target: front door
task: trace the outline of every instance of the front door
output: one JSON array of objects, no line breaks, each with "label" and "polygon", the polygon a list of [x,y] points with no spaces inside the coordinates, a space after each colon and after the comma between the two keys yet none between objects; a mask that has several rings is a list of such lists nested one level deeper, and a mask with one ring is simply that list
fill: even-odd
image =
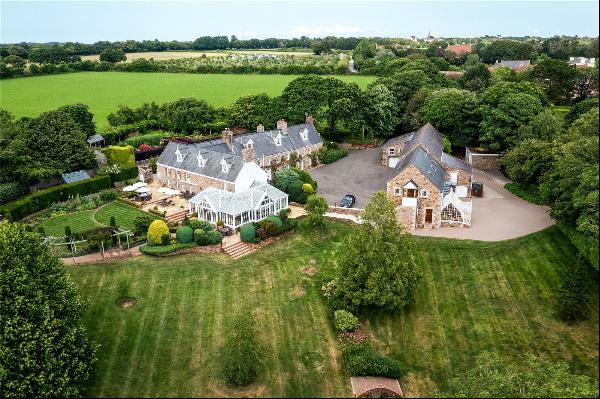
[{"label": "front door", "polygon": [[425,210],[425,223],[432,223],[433,209],[429,208]]}]

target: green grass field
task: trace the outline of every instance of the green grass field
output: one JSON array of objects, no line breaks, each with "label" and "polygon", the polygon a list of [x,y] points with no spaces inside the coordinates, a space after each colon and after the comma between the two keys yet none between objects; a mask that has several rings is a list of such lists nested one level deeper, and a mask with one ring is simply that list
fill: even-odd
[{"label": "green grass field", "polygon": [[137,216],[144,215],[148,215],[154,218],[159,218],[156,216],[142,211],[132,206],[117,201],[108,204],[102,207],[94,214],[94,210],[83,211],[53,218],[38,224],[34,227],[35,231],[40,225],[44,228],[46,235],[59,236],[64,236],[64,226],[70,225],[72,233],[80,233],[102,225],[108,226],[110,222],[110,217],[114,216],[118,226],[128,229],[134,229],[133,221]]},{"label": "green grass field", "polygon": [[[288,83],[298,75],[261,75],[153,73],[107,72],[82,72],[5,80],[0,81],[0,106],[11,112],[16,116],[34,116],[65,104],[80,103],[87,104],[94,115],[94,119],[100,130],[107,126],[107,115],[117,109],[118,105],[138,106],[145,102],[165,103],[183,97],[195,97],[203,99],[215,106],[226,106],[231,104],[239,97],[250,94],[265,93],[272,95],[279,95]],[[337,76],[342,80],[355,83],[364,88],[375,78],[360,76]]]},{"label": "green grass field", "polygon": [[[320,294],[320,275],[331,270],[343,239],[351,227],[332,221],[327,232],[300,229],[295,235],[236,261],[222,255],[186,255],[159,259],[145,256],[116,263],[73,267],[69,269],[89,303],[84,319],[91,337],[101,345],[96,372],[87,394],[94,396],[350,396],[351,392],[329,319],[329,311]],[[576,260],[573,249],[555,227],[520,239],[497,243],[420,238],[416,257],[423,270],[424,280],[412,309],[394,314],[365,313],[360,317],[373,336],[379,351],[404,361],[410,372],[400,381],[407,396],[430,395],[446,390],[448,379],[470,367],[473,356],[482,349],[496,350],[512,358],[530,351],[568,362],[578,372],[598,377],[598,282],[591,277],[592,305],[591,320],[571,326],[558,321],[552,314],[552,302],[565,266]],[[264,370],[255,384],[240,390],[224,385],[219,374],[219,348],[223,341],[224,327],[235,309],[244,305],[254,309],[263,342],[267,347]],[[132,294],[140,300],[136,307],[126,310],[116,306],[118,280],[123,276],[131,278]],[[301,272],[304,267],[315,267],[319,272],[312,278]]]}]

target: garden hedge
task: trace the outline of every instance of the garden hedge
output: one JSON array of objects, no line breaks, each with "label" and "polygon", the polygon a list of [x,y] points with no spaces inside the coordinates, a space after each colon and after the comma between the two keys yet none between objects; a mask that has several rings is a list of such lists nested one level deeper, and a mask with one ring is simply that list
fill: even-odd
[{"label": "garden hedge", "polygon": [[7,219],[13,221],[17,221],[30,214],[37,212],[46,208],[55,202],[65,201],[70,197],[78,195],[83,196],[103,190],[111,187],[111,181],[109,176],[105,175],[101,175],[96,177],[72,183],[56,186],[41,190],[4,205],[0,207],[0,213]]},{"label": "garden hedge", "polygon": [[256,236],[256,231],[255,227],[251,224],[247,224],[249,225],[242,226],[240,229],[240,238],[242,242],[253,242]]},{"label": "garden hedge", "polygon": [[193,242],[194,238],[194,231],[191,227],[187,226],[183,226],[176,229],[176,238],[179,243],[181,243],[185,244]]},{"label": "garden hedge", "polygon": [[136,178],[139,176],[139,171],[137,165],[132,165],[134,166],[123,166],[121,167],[121,171],[117,174],[110,174],[111,182],[113,183],[127,180],[131,179]]},{"label": "garden hedge", "polygon": [[196,244],[190,243],[185,244],[181,243],[174,243],[176,244],[162,245],[151,245],[147,244],[140,247],[140,251],[145,254],[156,256],[167,255],[182,249],[193,247]]},{"label": "garden hedge", "polygon": [[135,166],[134,148],[128,145],[123,147],[119,146],[112,145],[102,148],[102,151],[106,156],[108,163],[113,164],[117,164],[123,166]]}]

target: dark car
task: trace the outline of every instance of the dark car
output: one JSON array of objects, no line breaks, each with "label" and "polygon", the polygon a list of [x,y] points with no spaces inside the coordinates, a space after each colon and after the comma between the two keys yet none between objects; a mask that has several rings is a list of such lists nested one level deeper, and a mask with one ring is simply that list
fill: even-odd
[{"label": "dark car", "polygon": [[339,206],[349,208],[353,206],[355,204],[356,200],[355,196],[350,194],[346,194],[342,199]]},{"label": "dark car", "polygon": [[482,197],[483,195],[483,184],[480,182],[472,182],[471,187],[471,195],[475,197]]}]

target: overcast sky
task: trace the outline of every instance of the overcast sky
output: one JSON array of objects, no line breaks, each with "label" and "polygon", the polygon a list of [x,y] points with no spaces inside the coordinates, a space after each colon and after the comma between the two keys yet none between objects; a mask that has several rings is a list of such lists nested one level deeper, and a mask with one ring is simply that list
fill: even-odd
[{"label": "overcast sky", "polygon": [[445,1],[423,2],[399,1],[370,2],[360,1],[297,2],[251,1],[225,2],[192,1],[172,2],[148,1],[119,1],[109,2],[87,1],[51,2],[8,1],[0,0],[0,43],[22,42],[76,41],[90,43],[101,40],[151,39],[170,40],[192,40],[201,35],[235,35],[241,38],[265,38],[269,37],[288,38],[304,35],[312,37],[334,36],[387,36],[391,37],[426,36],[429,31],[435,36],[456,37],[469,37],[486,35],[521,36],[527,35],[546,36],[561,35],[598,36],[598,1],[571,2],[544,1],[522,2],[511,1],[503,2],[483,1],[459,2]]}]

